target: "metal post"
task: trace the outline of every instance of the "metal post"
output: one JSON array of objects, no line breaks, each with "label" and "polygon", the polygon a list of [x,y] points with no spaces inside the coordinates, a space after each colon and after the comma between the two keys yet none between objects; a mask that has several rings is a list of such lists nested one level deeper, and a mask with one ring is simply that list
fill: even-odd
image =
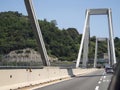
[{"label": "metal post", "polygon": [[116,58],[115,51],[114,38],[113,31],[112,18],[111,9],[109,9],[108,12],[108,19],[109,27],[110,39],[111,47],[112,61],[113,62],[112,65],[116,64]]},{"label": "metal post", "polygon": [[37,20],[35,12],[32,4],[32,0],[24,0],[25,4],[28,14],[30,20],[32,25],[33,30],[35,33],[37,40],[39,48],[39,52],[40,52],[43,63],[44,66],[49,66],[50,64],[47,53],[43,39],[40,27],[39,26],[38,20]]},{"label": "metal post", "polygon": [[85,21],[83,34],[82,37],[80,47],[78,55],[76,64],[76,68],[80,67],[79,66],[79,65],[81,58],[83,46],[85,38],[86,30],[87,24],[89,17],[89,11],[87,9],[86,17]]},{"label": "metal post", "polygon": [[96,37],[96,41],[95,50],[94,63],[94,68],[96,68],[97,60],[97,55],[98,45],[98,41]]}]

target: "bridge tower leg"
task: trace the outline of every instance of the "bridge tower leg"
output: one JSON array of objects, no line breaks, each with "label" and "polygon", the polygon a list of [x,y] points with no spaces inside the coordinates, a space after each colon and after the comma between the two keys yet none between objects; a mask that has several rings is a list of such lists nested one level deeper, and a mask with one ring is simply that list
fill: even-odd
[{"label": "bridge tower leg", "polygon": [[86,28],[85,40],[84,43],[83,52],[83,56],[82,67],[85,68],[87,67],[88,57],[88,51],[89,39],[89,24]]},{"label": "bridge tower leg", "polygon": [[108,11],[108,21],[109,27],[109,31],[110,45],[111,54],[110,57],[111,55],[112,65],[116,64],[116,59],[115,50],[114,39],[113,30],[112,17],[112,12],[110,8]]},{"label": "bridge tower leg", "polygon": [[[89,21],[89,11],[86,12],[86,19],[85,18],[84,31],[83,31],[82,39],[81,39],[80,49],[79,49],[78,57],[77,58],[76,66],[78,68],[79,67],[79,63],[80,63],[81,57],[82,56],[83,44],[85,47],[84,42],[85,42],[85,38],[86,38],[87,26],[88,26],[88,21]],[[84,54],[86,59],[87,58],[87,55]],[[88,42],[86,42],[87,44]],[[87,47],[87,46],[86,47]],[[87,49],[87,48],[86,48]]]},{"label": "bridge tower leg", "polygon": [[108,51],[108,61],[109,65],[111,65],[110,54],[110,46],[109,39],[107,39]]},{"label": "bridge tower leg", "polygon": [[95,53],[94,62],[94,69],[96,66],[97,62],[97,58],[98,46],[98,41],[107,41],[107,45],[108,55],[108,62],[110,66],[111,64],[111,59],[110,61],[111,56],[110,58],[111,52],[109,42],[109,38],[96,38]]},{"label": "bridge tower leg", "polygon": [[98,47],[98,41],[96,37],[96,39],[95,50],[94,63],[94,68],[96,68],[97,61],[97,57]]},{"label": "bridge tower leg", "polygon": [[37,20],[36,16],[35,11],[32,4],[32,0],[24,0],[25,4],[28,14],[30,20],[32,25],[33,30],[35,33],[37,40],[40,54],[41,54],[42,61],[44,66],[49,66],[50,64],[47,53],[43,39],[40,27],[39,26],[38,20]]}]

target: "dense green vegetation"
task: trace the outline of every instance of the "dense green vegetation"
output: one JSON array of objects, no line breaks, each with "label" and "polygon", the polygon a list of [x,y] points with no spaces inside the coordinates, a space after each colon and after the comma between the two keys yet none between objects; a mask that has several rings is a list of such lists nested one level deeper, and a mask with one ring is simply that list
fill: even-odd
[{"label": "dense green vegetation", "polygon": [[[9,11],[10,12],[1,12],[0,15],[0,55],[9,53],[10,51],[19,49],[28,48],[26,47],[32,48],[36,50],[37,50],[37,45],[36,41],[35,36],[31,27],[28,17],[21,14],[21,13]],[[54,56],[59,58],[59,60],[75,60],[77,57],[79,46],[79,45],[81,38],[82,35],[78,33],[78,32],[75,28],[71,28],[60,30],[53,22],[49,22],[45,19],[43,20],[39,20],[40,25],[45,43],[47,50],[47,51],[50,56]],[[90,51],[89,56],[91,58],[93,58],[94,54],[95,41],[95,37],[92,37],[91,40],[90,45],[91,47],[89,51]],[[117,57],[120,58],[120,40],[117,36],[115,39],[116,53]],[[101,44],[99,48],[99,54],[100,54],[104,52],[104,54],[107,50],[106,49],[107,46],[105,42],[103,43],[99,43]]]}]

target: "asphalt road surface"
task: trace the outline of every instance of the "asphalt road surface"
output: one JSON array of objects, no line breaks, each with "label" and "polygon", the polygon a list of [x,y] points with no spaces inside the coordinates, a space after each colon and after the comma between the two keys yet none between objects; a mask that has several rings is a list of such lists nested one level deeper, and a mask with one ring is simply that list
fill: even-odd
[{"label": "asphalt road surface", "polygon": [[36,89],[34,90],[107,90],[109,84],[111,80],[112,74],[106,74],[104,70],[102,69],[99,70],[92,73],[90,73],[86,75],[82,76],[78,76],[73,78],[72,79],[61,82],[54,84],[43,87]]}]

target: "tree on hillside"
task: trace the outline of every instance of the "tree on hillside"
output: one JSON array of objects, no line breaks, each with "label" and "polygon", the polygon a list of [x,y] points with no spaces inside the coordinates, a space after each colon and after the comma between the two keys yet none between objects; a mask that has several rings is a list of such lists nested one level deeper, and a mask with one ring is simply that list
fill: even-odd
[{"label": "tree on hillside", "polygon": [[[1,12],[0,15],[0,57],[2,54],[6,54],[13,50],[16,50],[26,48],[32,48],[36,50],[38,49],[37,44],[35,37],[35,36],[31,27],[28,17],[20,13],[11,11],[7,11],[9,12]],[[39,22],[43,37],[47,51],[49,55],[54,56],[59,58],[59,60],[67,60],[71,61],[76,59],[77,57],[79,48],[82,35],[78,33],[78,30],[74,28],[62,29],[64,30],[59,29],[55,23],[47,21],[46,19],[42,20],[38,20]],[[95,42],[95,37],[91,37],[90,42],[90,48],[89,57],[92,58],[93,58],[94,54]],[[117,36],[115,39],[116,56],[120,59],[120,40]],[[101,44],[99,48],[99,53],[107,51],[106,50],[105,48],[107,47],[106,43],[99,43]]]}]

